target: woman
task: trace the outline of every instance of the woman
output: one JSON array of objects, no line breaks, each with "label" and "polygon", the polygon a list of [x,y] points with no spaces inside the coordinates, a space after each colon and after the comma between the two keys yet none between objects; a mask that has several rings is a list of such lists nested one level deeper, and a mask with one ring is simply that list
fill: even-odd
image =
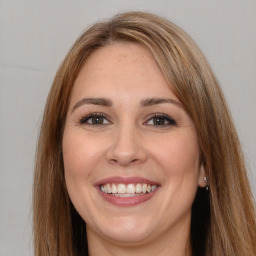
[{"label": "woman", "polygon": [[238,138],[219,85],[204,56],[188,35],[175,25],[155,15],[135,12],[121,14],[106,22],[96,24],[83,33],[73,46],[58,71],[47,101],[38,146],[35,170],[34,193],[34,221],[35,255],[177,255],[211,256],[256,255],[256,229],[254,203],[247,177]]}]

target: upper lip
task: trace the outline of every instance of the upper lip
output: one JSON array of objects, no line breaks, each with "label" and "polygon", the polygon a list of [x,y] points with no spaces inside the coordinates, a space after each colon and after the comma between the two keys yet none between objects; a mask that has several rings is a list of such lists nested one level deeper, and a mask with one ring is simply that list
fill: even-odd
[{"label": "upper lip", "polygon": [[139,184],[137,183],[142,184],[155,185],[159,185],[158,182],[150,180],[145,178],[139,177],[128,177],[112,176],[114,177],[109,177],[101,180],[95,183],[94,185],[97,186],[103,185],[108,183],[109,184]]}]

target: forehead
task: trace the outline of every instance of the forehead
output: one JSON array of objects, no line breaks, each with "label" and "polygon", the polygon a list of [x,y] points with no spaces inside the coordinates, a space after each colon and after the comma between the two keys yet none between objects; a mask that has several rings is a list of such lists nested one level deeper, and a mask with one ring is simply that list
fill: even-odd
[{"label": "forehead", "polygon": [[86,61],[80,71],[74,85],[72,96],[77,97],[82,94],[92,97],[95,96],[109,97],[124,93],[131,96],[138,95],[146,97],[162,97],[172,93],[170,87],[163,76],[151,53],[141,45],[133,43],[123,42],[119,42],[103,47],[95,51]]}]

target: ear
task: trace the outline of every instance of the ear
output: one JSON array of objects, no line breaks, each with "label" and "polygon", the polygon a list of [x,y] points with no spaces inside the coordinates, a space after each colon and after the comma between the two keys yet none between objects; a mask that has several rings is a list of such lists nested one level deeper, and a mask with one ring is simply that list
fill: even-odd
[{"label": "ear", "polygon": [[198,182],[198,186],[202,188],[206,187],[207,186],[207,182],[205,180],[206,174],[205,169],[205,165],[202,163],[199,169]]}]

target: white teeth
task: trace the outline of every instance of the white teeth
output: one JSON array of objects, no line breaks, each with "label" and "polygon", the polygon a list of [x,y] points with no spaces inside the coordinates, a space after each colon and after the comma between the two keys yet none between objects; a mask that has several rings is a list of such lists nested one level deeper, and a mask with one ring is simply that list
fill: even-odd
[{"label": "white teeth", "polygon": [[141,184],[137,184],[136,187],[136,193],[141,193],[142,191],[142,185]]},{"label": "white teeth", "polygon": [[151,189],[152,193],[157,187],[156,185],[152,185]]},{"label": "white teeth", "polygon": [[152,192],[157,188],[157,185],[139,184],[127,184],[129,185],[121,184],[110,184],[108,183],[100,186],[100,190],[105,193],[112,194],[118,196],[126,197],[135,196],[140,194],[144,194]]},{"label": "white teeth", "polygon": [[118,184],[118,188],[117,189],[119,194],[125,194],[126,192],[126,186],[123,184]]},{"label": "white teeth", "polygon": [[112,190],[109,184],[107,184],[107,193],[111,193],[112,191]]},{"label": "white teeth", "polygon": [[113,194],[114,196],[121,197],[134,197],[139,196],[139,194],[135,194],[131,193],[132,194]]},{"label": "white teeth", "polygon": [[135,186],[132,184],[128,184],[126,191],[127,194],[134,194],[135,192]]},{"label": "white teeth", "polygon": [[142,187],[142,192],[145,193],[147,192],[147,184],[143,184]]},{"label": "white teeth", "polygon": [[118,191],[117,190],[117,186],[114,184],[112,184],[112,193],[117,193]]}]

